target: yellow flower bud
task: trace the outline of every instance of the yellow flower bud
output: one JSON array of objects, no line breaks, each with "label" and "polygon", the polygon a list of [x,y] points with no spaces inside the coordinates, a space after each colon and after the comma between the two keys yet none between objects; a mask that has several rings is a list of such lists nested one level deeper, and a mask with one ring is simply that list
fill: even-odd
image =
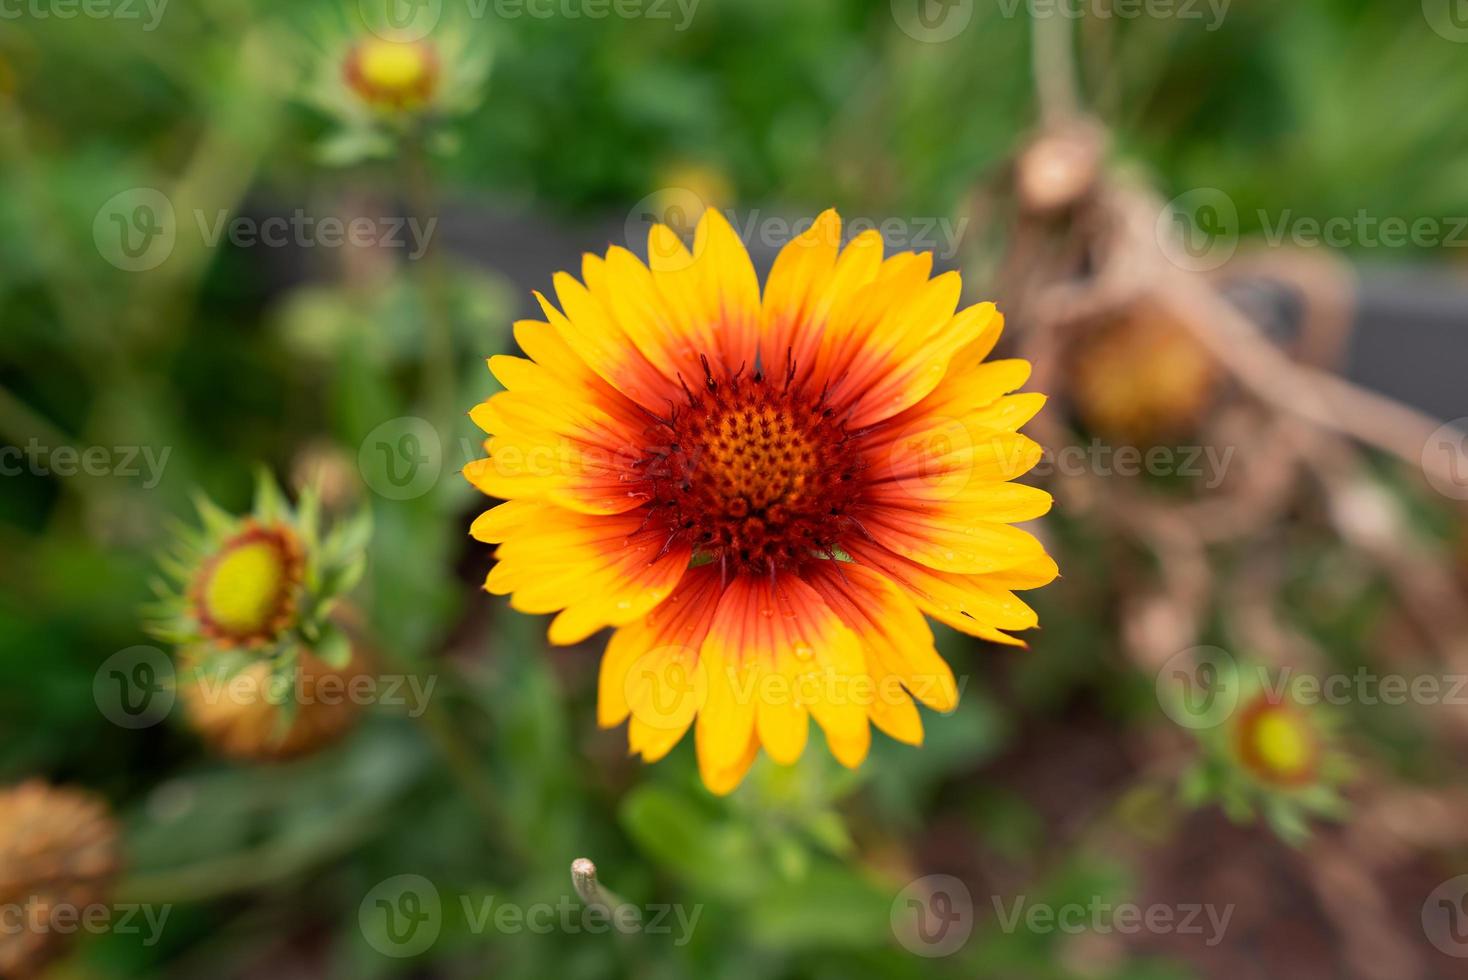
[{"label": "yellow flower bud", "polygon": [[374,37],[358,41],[349,50],[344,67],[346,83],[366,102],[377,109],[404,110],[418,107],[431,100],[439,78],[439,63],[435,48],[426,41],[403,42]]}]

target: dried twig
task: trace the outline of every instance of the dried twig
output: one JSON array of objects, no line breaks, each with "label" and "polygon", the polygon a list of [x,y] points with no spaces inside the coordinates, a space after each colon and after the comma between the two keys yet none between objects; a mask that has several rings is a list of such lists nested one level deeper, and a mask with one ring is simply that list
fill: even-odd
[{"label": "dried twig", "polygon": [[640,910],[601,884],[598,878],[595,864],[589,858],[574,859],[570,868],[573,887],[587,907],[604,911],[621,933],[635,932],[640,923]]}]

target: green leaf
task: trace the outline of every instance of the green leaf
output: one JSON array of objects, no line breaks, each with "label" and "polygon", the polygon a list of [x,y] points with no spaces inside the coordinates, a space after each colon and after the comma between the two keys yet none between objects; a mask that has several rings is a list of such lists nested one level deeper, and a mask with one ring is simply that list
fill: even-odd
[{"label": "green leaf", "polygon": [[798,880],[806,875],[810,866],[810,855],[803,843],[798,837],[787,833],[777,836],[771,844],[777,869],[781,877],[790,881]]},{"label": "green leaf", "polygon": [[1299,807],[1285,800],[1270,797],[1264,804],[1264,816],[1267,823],[1280,838],[1293,846],[1299,846],[1311,836],[1311,831],[1307,820]]},{"label": "green leaf", "polygon": [[231,534],[237,526],[237,519],[232,515],[226,512],[201,492],[195,492],[194,497],[194,503],[207,532],[212,536],[221,537]]},{"label": "green leaf", "polygon": [[831,853],[839,856],[850,853],[854,845],[844,821],[838,813],[833,810],[823,810],[809,815],[804,824],[804,828],[811,838]]},{"label": "green leaf", "polygon": [[347,166],[367,160],[391,155],[394,148],[393,140],[381,133],[367,128],[353,128],[336,133],[322,141],[317,148],[317,158],[324,164],[330,166]]},{"label": "green leaf", "polygon": [[311,553],[318,550],[321,519],[321,503],[319,487],[313,483],[303,488],[299,497],[297,511],[297,530],[307,552]]},{"label": "green leaf", "polygon": [[870,948],[884,945],[889,940],[891,906],[895,891],[879,887],[843,866],[822,864],[802,877],[770,888],[751,908],[749,926],[750,933],[763,944],[786,949],[831,946],[850,948]]},{"label": "green leaf", "polygon": [[314,654],[334,669],[343,669],[351,662],[352,648],[350,641],[342,630],[329,624],[324,628],[321,638],[317,642],[314,648]]},{"label": "green leaf", "polygon": [[1208,768],[1199,764],[1191,767],[1181,777],[1179,785],[1179,798],[1187,807],[1197,807],[1205,803],[1215,795],[1214,783]]},{"label": "green leaf", "polygon": [[366,554],[361,554],[347,564],[330,569],[328,573],[321,584],[320,593],[325,599],[349,593],[361,581],[367,566]]},{"label": "green leaf", "polygon": [[764,861],[758,860],[759,850],[747,825],[720,819],[708,806],[656,784],[646,784],[632,791],[624,800],[619,814],[622,824],[648,858],[694,884],[728,899],[756,895],[773,877]]},{"label": "green leaf", "polygon": [[281,520],[290,520],[291,510],[275,479],[265,467],[261,466],[256,471],[255,515],[263,521],[270,522]]},{"label": "green leaf", "polygon": [[370,510],[363,508],[335,525],[327,536],[321,548],[323,565],[329,569],[356,561],[370,544],[373,532],[373,524]]}]

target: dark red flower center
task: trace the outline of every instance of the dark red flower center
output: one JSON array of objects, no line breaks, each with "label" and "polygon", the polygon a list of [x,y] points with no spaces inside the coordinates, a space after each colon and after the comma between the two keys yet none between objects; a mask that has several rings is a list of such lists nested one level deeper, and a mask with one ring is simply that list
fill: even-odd
[{"label": "dark red flower center", "polygon": [[721,561],[728,571],[764,572],[790,567],[819,556],[830,557],[850,520],[844,515],[859,487],[860,463],[844,425],[821,394],[813,395],[792,383],[793,369],[777,380],[758,372],[744,379],[738,372],[720,382],[705,364],[705,377],[699,390],[686,389],[686,400],[656,427],[660,443],[641,461],[651,488],[653,517],[666,523],[672,539],[691,543],[697,559]]}]

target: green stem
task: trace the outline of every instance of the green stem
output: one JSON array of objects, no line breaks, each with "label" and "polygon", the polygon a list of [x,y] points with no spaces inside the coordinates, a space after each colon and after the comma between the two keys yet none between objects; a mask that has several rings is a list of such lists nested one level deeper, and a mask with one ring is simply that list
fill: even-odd
[{"label": "green stem", "polygon": [[201,901],[265,886],[295,876],[349,852],[370,836],[377,826],[376,815],[347,823],[345,834],[339,824],[329,840],[315,837],[277,841],[241,852],[172,869],[138,873],[123,879],[115,893],[118,902],[162,904]]},{"label": "green stem", "polygon": [[[446,701],[453,696],[453,690],[443,690],[435,696],[427,699],[422,711],[412,719],[420,725],[470,804],[480,815],[483,833],[493,846],[516,862],[528,863],[528,857],[499,801],[499,796],[474,753],[470,751],[468,737],[469,727],[450,710]],[[391,661],[395,668],[405,673],[422,673],[404,658],[383,654],[384,659]],[[458,686],[458,678],[450,675],[450,686]]]},{"label": "green stem", "polygon": [[0,386],[0,433],[7,437],[17,446],[25,439],[33,437],[54,446],[70,443],[70,437],[8,390]]},{"label": "green stem", "polygon": [[75,271],[85,267],[59,232],[69,224],[47,183],[45,164],[33,156],[23,113],[12,101],[0,97],[0,160],[5,163],[17,190],[14,200],[28,211],[26,226],[34,233],[30,244],[40,257],[39,267],[43,270],[42,283],[55,310],[61,328],[72,344],[103,349],[107,357],[81,357],[77,363],[99,384],[116,369],[120,345],[91,283]]},{"label": "green stem", "polygon": [[[425,349],[422,380],[425,396],[435,424],[449,435],[462,412],[457,406],[455,355],[452,306],[448,279],[440,253],[430,235],[420,259],[420,281],[425,307]],[[439,217],[429,163],[421,129],[415,129],[403,139],[403,179],[409,207],[421,228],[428,229],[427,221]]]}]

